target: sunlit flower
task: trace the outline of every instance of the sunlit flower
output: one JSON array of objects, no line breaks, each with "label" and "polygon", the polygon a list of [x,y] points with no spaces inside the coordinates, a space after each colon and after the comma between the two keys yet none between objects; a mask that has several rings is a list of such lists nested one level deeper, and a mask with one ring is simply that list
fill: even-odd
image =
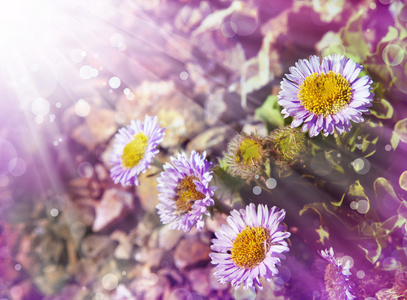
[{"label": "sunlit flower", "polygon": [[289,248],[287,243],[284,239],[289,237],[290,233],[285,231],[286,227],[281,223],[285,216],[285,211],[273,207],[269,210],[267,206],[260,204],[257,208],[257,212],[254,204],[250,204],[246,208],[239,211],[233,210],[227,220],[228,225],[222,224],[220,230],[214,234],[218,237],[212,240],[212,244],[211,249],[217,252],[209,254],[212,260],[212,264],[216,264],[214,275],[218,278],[219,282],[223,283],[230,282],[237,290],[242,283],[245,290],[246,288],[254,289],[255,285],[262,289],[259,278],[263,277],[268,281],[272,281],[273,276],[278,275],[278,270],[276,266],[281,264],[281,259],[285,258],[282,252],[288,252]]},{"label": "sunlit flower", "polygon": [[329,250],[327,249],[320,252],[320,255],[330,264],[326,265],[324,277],[325,285],[326,290],[329,295],[330,299],[347,300],[351,300],[357,298],[352,294],[353,284],[350,277],[352,275],[350,271],[350,260],[346,260],[344,265],[342,259],[335,256],[332,246]]},{"label": "sunlit flower", "polygon": [[201,157],[197,152],[192,151],[189,159],[185,153],[180,154],[175,158],[171,156],[171,163],[167,163],[163,166],[164,170],[159,178],[157,178],[158,184],[157,186],[159,203],[156,207],[162,223],[166,224],[170,223],[169,228],[180,230],[187,232],[195,225],[200,232],[204,224],[203,215],[209,215],[207,208],[214,205],[213,195],[216,187],[208,187],[213,176],[210,170],[212,164],[205,159],[206,153],[204,152]]},{"label": "sunlit flower", "polygon": [[228,165],[227,172],[233,176],[239,176],[245,179],[251,179],[262,172],[265,168],[266,164],[269,163],[268,158],[269,151],[265,143],[265,139],[255,134],[250,134],[242,133],[237,135],[229,142],[225,156],[225,161]]},{"label": "sunlit flower", "polygon": [[111,176],[115,183],[120,183],[124,186],[131,185],[139,185],[139,181],[138,176],[149,168],[155,156],[159,151],[157,147],[162,140],[164,135],[165,128],[161,128],[159,121],[157,124],[157,117],[152,117],[146,116],[144,122],[139,121],[132,121],[129,126],[121,128],[115,136],[112,156],[110,162],[113,166],[110,171]]},{"label": "sunlit flower", "polygon": [[367,75],[358,78],[362,68],[362,66],[343,56],[334,54],[323,58],[321,64],[318,56],[310,56],[310,59],[299,60],[294,67],[289,68],[291,74],[286,74],[287,79],[283,79],[281,83],[281,89],[278,102],[283,108],[282,113],[285,117],[292,116],[294,119],[291,124],[292,127],[299,127],[303,122],[302,131],[306,132],[308,129],[310,137],[317,136],[321,130],[325,136],[333,134],[335,130],[340,134],[351,129],[351,121],[358,123],[363,121],[362,113],[368,113],[373,97],[371,85],[372,81]]}]

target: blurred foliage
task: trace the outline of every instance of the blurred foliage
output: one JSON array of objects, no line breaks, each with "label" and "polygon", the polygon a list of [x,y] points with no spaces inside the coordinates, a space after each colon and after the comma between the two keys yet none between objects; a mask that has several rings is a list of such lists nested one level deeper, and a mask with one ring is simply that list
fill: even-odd
[{"label": "blurred foliage", "polygon": [[278,98],[274,95],[269,95],[261,107],[257,108],[255,112],[255,116],[260,120],[265,122],[267,126],[269,132],[285,124],[285,120],[281,112],[281,108],[278,103]]}]

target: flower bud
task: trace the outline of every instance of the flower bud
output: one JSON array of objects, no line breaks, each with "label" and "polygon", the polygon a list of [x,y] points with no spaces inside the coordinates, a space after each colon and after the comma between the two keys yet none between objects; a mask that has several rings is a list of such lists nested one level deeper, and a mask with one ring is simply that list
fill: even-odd
[{"label": "flower bud", "polygon": [[309,150],[310,146],[305,134],[298,128],[291,128],[289,125],[275,130],[270,133],[268,140],[277,170],[280,176],[283,177],[290,175],[296,167],[303,165],[305,156]]},{"label": "flower bud", "polygon": [[244,179],[253,179],[256,175],[260,175],[265,169],[267,164],[269,164],[269,150],[265,142],[265,138],[259,136],[255,133],[250,134],[242,133],[237,135],[229,142],[225,156],[225,161],[228,165],[227,172],[233,176],[239,176]]}]

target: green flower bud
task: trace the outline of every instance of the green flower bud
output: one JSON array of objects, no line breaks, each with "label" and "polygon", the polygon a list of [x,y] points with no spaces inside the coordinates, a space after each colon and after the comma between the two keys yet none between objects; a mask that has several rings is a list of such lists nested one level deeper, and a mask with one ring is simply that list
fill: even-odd
[{"label": "green flower bud", "polygon": [[304,133],[298,128],[292,128],[289,126],[285,126],[271,132],[268,137],[267,142],[271,148],[271,152],[273,156],[275,165],[280,177],[288,176],[292,173],[294,168],[298,167],[304,164],[304,159],[310,148],[309,142]]},{"label": "green flower bud", "polygon": [[238,176],[244,179],[253,179],[256,175],[260,175],[265,169],[267,164],[269,164],[269,150],[266,144],[265,138],[259,136],[255,133],[250,134],[242,133],[243,134],[238,134],[229,142],[225,156],[225,161],[228,165],[227,172],[233,176]]}]

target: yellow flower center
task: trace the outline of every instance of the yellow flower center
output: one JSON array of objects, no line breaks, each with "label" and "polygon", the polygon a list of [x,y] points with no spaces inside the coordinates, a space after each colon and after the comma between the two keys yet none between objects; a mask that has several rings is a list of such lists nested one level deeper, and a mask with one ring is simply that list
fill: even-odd
[{"label": "yellow flower center", "polygon": [[299,99],[304,107],[309,111],[317,115],[321,115],[325,116],[335,114],[348,104],[351,98],[351,89],[349,81],[339,73],[334,73],[332,70],[327,73],[314,73],[307,77],[299,87]]},{"label": "yellow flower center", "polygon": [[253,268],[262,262],[265,258],[270,246],[269,246],[268,242],[269,238],[269,234],[268,230],[262,227],[246,227],[243,231],[239,233],[233,242],[233,245],[231,249],[231,257],[234,262],[236,266],[244,268],[249,269]]},{"label": "yellow flower center", "polygon": [[249,163],[253,163],[260,158],[260,154],[261,148],[260,144],[255,140],[249,139],[251,138],[245,138],[241,143],[237,151],[236,158],[235,158],[237,163],[243,162],[244,166],[245,165]]},{"label": "yellow flower center", "polygon": [[193,181],[199,179],[193,175],[189,175],[181,179],[181,180],[177,186],[176,191],[177,196],[175,200],[175,204],[178,213],[185,213],[189,212],[192,206],[195,201],[204,199],[205,195],[200,192],[196,190],[196,186]]},{"label": "yellow flower center", "polygon": [[126,145],[123,151],[123,153],[121,157],[122,159],[122,164],[124,168],[130,169],[136,166],[144,157],[148,142],[148,136],[141,132],[134,136],[134,137],[132,141]]}]

